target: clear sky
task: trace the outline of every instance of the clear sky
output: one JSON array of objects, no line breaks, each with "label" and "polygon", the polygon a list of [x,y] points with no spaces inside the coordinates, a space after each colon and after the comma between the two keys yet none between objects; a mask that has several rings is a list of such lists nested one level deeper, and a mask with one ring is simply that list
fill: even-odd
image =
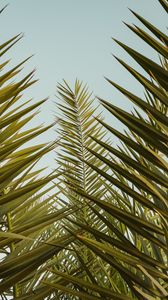
[{"label": "clear sky", "polygon": [[[109,100],[123,108],[128,109],[130,108],[128,101],[122,96],[104,80],[103,76],[108,77],[134,92],[142,94],[143,90],[136,82],[115,60],[112,53],[120,57],[135,67],[136,65],[123,50],[119,48],[111,38],[114,37],[151,57],[155,55],[154,51],[137,38],[121,21],[125,21],[130,24],[134,23],[139,24],[138,20],[134,17],[128,9],[128,7],[132,9],[140,14],[165,32],[167,16],[157,0],[26,0],[0,0],[0,8],[9,2],[9,6],[0,18],[0,37],[1,43],[18,33],[23,32],[25,37],[9,52],[7,57],[12,59],[13,64],[18,62],[31,54],[35,54],[25,67],[26,73],[36,67],[36,77],[40,79],[36,86],[32,87],[26,97],[30,96],[37,100],[49,96],[49,102],[43,106],[39,118],[47,124],[53,122],[53,110],[56,114],[56,108],[53,103],[56,99],[56,83],[61,82],[64,77],[70,84],[73,83],[76,77],[88,84],[89,88],[94,94]],[[55,133],[51,130],[47,136],[51,139],[55,138]]]}]

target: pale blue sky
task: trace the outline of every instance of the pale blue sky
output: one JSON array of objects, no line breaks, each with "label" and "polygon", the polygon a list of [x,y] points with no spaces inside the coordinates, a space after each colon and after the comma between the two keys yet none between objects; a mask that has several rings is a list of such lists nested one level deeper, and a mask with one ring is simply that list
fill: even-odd
[{"label": "pale blue sky", "polygon": [[[50,98],[48,102],[42,109],[40,116],[41,121],[45,121],[47,124],[53,121],[53,110],[57,111],[53,102],[56,100],[56,83],[61,82],[64,77],[71,85],[77,77],[87,83],[94,94],[104,98],[126,109],[131,108],[127,100],[122,96],[104,80],[103,76],[106,76],[119,83],[131,90],[142,94],[142,89],[136,82],[115,60],[111,54],[115,54],[125,60],[133,66],[137,66],[123,50],[112,41],[111,37],[114,37],[150,56],[155,55],[154,51],[137,38],[122,22],[133,23],[139,24],[138,20],[129,12],[128,7],[134,10],[164,31],[167,24],[166,14],[159,4],[157,0],[26,0],[0,0],[0,8],[9,2],[9,6],[1,16],[0,20],[1,28],[1,43],[18,33],[23,32],[24,36],[23,40],[10,51],[7,57],[12,59],[13,64],[32,54],[36,54],[27,64],[24,72],[30,71],[33,67],[37,69],[36,75],[40,81],[26,93],[26,98],[29,95],[37,100],[49,96]],[[53,140],[55,133],[52,131],[46,136]]]}]

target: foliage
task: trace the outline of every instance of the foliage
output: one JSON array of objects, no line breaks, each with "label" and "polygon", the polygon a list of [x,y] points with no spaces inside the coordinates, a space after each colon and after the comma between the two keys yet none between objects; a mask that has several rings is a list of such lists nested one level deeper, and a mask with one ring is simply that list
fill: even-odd
[{"label": "foliage", "polygon": [[[13,82],[27,59],[8,71],[2,71],[9,62],[2,62],[0,82],[0,116],[1,162],[0,185],[1,224],[0,239],[1,258],[0,265],[0,292],[2,300],[11,295],[15,299],[30,299],[34,300],[47,299],[124,299],[153,300],[166,299],[168,295],[167,257],[168,239],[167,189],[168,185],[167,172],[168,118],[167,75],[168,39],[166,35],[136,13],[132,12],[139,21],[147,28],[148,32],[139,27],[126,24],[129,28],[155,50],[161,56],[159,64],[120,42],[115,40],[143,69],[142,75],[119,58],[116,58],[141,84],[145,90],[144,100],[108,78],[109,83],[135,104],[134,112],[129,113],[107,101],[99,98],[101,105],[126,126],[128,130],[122,133],[106,122],[94,107],[93,100],[86,86],[77,80],[73,90],[65,81],[57,86],[60,99],[59,106],[62,115],[59,121],[59,140],[55,143],[27,146],[23,145],[51,128],[41,126],[24,128],[35,116],[38,108],[45,100],[32,104],[32,100],[22,101],[21,93],[35,82],[32,72],[19,81]],[[42,176],[42,170],[32,169],[43,155],[54,149],[56,144],[58,145],[57,157],[58,169],[47,176]],[[4,55],[22,36],[16,36],[0,46],[0,56]],[[117,146],[113,146],[106,134],[115,136],[122,142]],[[167,11],[167,1],[159,0],[163,8]]]},{"label": "foliage", "polygon": [[[99,118],[91,118],[91,122],[98,122],[96,129],[101,125],[111,133],[119,138],[122,145],[114,148],[110,143],[97,136],[83,117],[79,123],[80,110],[77,102],[85,106],[87,97],[80,97],[75,91],[80,89],[80,82],[76,82],[74,91],[66,84],[57,88],[64,102],[61,102],[61,110],[64,116],[61,122],[63,128],[61,132],[62,136],[60,145],[64,151],[60,164],[69,170],[64,178],[64,194],[80,208],[80,213],[72,214],[64,225],[68,231],[75,235],[77,228],[82,230],[81,234],[76,235],[75,250],[79,258],[61,273],[56,267],[50,273],[59,275],[65,281],[63,286],[57,282],[58,276],[52,279],[52,283],[45,283],[68,295],[69,299],[112,299],[162,299],[168,297],[167,284],[167,231],[168,227],[167,220],[167,185],[167,144],[168,140],[167,131],[168,120],[167,115],[168,100],[167,95],[167,36],[139,15],[134,12],[132,13],[152,32],[155,38],[137,26],[126,25],[150,46],[154,48],[161,56],[160,65],[119,41],[115,40],[127,53],[131,55],[147,74],[146,77],[138,72],[120,59],[115,57],[145,88],[145,99],[142,99],[109,79],[106,80],[137,106],[131,114],[127,112],[109,102],[99,98],[100,102],[106,110],[123,123],[129,129],[123,134]],[[93,172],[96,184],[96,189],[92,182],[93,177],[87,181],[92,188],[91,190],[81,183],[81,173],[84,178],[81,166],[85,167],[85,174]],[[89,133],[86,139],[87,143],[81,147],[82,137],[85,131]],[[84,218],[80,214],[86,207],[90,207]],[[80,124],[83,126],[82,133],[79,133]],[[160,1],[163,6],[167,5],[165,1]],[[82,153],[87,153],[88,157],[83,157]],[[80,273],[77,267],[80,260]]]},{"label": "foliage", "polygon": [[[1,298],[14,294],[15,297],[30,291],[39,279],[44,268],[44,263],[73,239],[67,235],[64,237],[59,237],[59,233],[56,226],[48,231],[49,227],[61,218],[67,213],[67,209],[63,209],[58,212],[53,206],[57,192],[54,191],[56,184],[44,186],[55,179],[59,174],[53,173],[43,177],[42,172],[45,169],[34,169],[34,167],[42,156],[55,148],[55,143],[46,143],[33,145],[33,139],[46,131],[52,127],[52,125],[45,127],[41,125],[33,128],[31,125],[27,125],[38,113],[37,109],[47,100],[45,99],[32,104],[32,100],[22,100],[21,96],[22,92],[36,82],[33,78],[33,72],[31,72],[19,81],[14,80],[20,72],[22,67],[27,59],[5,72],[4,67],[8,66],[9,61],[2,62],[0,66],[1,71],[0,82],[0,139],[1,143],[0,152],[1,161],[0,182],[0,222],[1,226],[0,237],[0,245],[1,253],[0,272],[1,276],[0,287]],[[1,57],[16,43],[20,40],[21,36],[19,35],[12,38],[0,46],[0,55]],[[26,142],[31,142],[31,146],[24,146]],[[38,272],[38,268],[41,268]]]}]

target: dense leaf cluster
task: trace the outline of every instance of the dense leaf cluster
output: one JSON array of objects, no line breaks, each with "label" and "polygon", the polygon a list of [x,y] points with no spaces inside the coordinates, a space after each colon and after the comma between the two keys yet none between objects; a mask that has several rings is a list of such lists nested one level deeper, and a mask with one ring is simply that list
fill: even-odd
[{"label": "dense leaf cluster", "polygon": [[[168,271],[167,267],[168,231],[168,179],[167,175],[168,167],[167,157],[168,151],[168,71],[167,67],[168,49],[168,39],[165,34],[136,13],[132,12],[146,29],[126,24],[129,28],[156,51],[160,57],[160,64],[145,56],[119,41],[115,40],[144,70],[141,74],[119,58],[115,57],[143,87],[146,92],[143,99],[107,78],[108,83],[117,89],[134,104],[134,112],[127,112],[103,99],[98,98],[102,107],[126,126],[127,130],[122,133],[106,122],[97,111],[87,87],[77,79],[73,90],[66,81],[58,85],[60,118],[57,125],[58,141],[48,144],[33,145],[33,139],[51,128],[53,124],[47,127],[39,126],[34,128],[30,125],[25,129],[38,112],[37,108],[41,106],[46,99],[35,103],[31,100],[24,100],[21,94],[35,82],[32,72],[19,81],[14,81],[27,59],[16,66],[4,72],[10,61],[3,62],[0,66],[0,156],[1,160],[0,179],[0,250],[1,254],[0,269],[0,291],[1,299],[30,299],[34,300],[47,299],[110,299],[127,300],[136,299],[141,300],[168,299]],[[34,169],[40,158],[56,147],[56,159],[58,168],[48,176],[43,176],[43,169]],[[0,56],[2,56],[21,39],[19,34],[0,46]],[[158,0],[167,12],[168,4],[166,0]],[[118,147],[112,144],[113,136],[119,139]],[[31,141],[33,146],[23,145]]]}]

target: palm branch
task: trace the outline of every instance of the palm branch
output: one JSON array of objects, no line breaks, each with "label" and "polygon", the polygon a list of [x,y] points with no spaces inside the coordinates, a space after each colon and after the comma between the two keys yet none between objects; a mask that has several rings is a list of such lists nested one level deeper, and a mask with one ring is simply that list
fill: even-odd
[{"label": "palm branch", "polygon": [[[74,213],[71,214],[71,218],[64,219],[63,226],[67,228],[74,230],[72,227],[72,220],[75,221],[83,220],[83,222],[88,223],[92,222],[97,223],[98,228],[104,227],[103,221],[99,220],[81,196],[73,192],[71,188],[71,183],[72,183],[79,187],[84,191],[105,198],[108,190],[103,180],[86,162],[94,163],[98,167],[107,172],[108,167],[94,156],[88,149],[88,147],[101,154],[107,158],[109,152],[105,150],[90,138],[90,134],[92,134],[102,141],[104,140],[105,133],[102,127],[94,117],[93,119],[93,113],[96,117],[100,116],[96,112],[97,108],[93,104],[92,94],[88,90],[87,86],[84,86],[82,82],[76,80],[74,89],[71,89],[67,82],[58,85],[58,91],[60,103],[57,104],[60,110],[60,115],[58,123],[59,127],[58,131],[59,137],[59,145],[57,153],[58,157],[57,162],[61,171],[63,171],[63,174],[60,178],[59,188],[62,195],[60,198],[60,206],[63,202],[64,206],[68,204],[74,205],[77,209]],[[80,270],[80,276],[86,277],[94,283],[96,283],[96,281],[91,274],[98,267],[103,272],[105,272],[105,268],[104,263],[100,264],[96,257],[87,248],[83,246],[75,245],[76,250],[74,253],[74,241],[70,252],[64,251],[57,257],[58,261],[57,265],[59,270],[65,271],[70,274],[74,274]],[[84,267],[85,264],[93,265],[91,271]],[[98,275],[96,280],[100,280],[99,275]],[[79,255],[79,251],[84,255]],[[59,298],[61,299],[61,294],[59,294]],[[62,254],[62,259],[59,258]],[[67,264],[64,263],[67,259]],[[75,231],[78,227],[77,225]]]},{"label": "palm branch", "polygon": [[[5,71],[10,61],[3,61],[0,66],[1,71],[0,82],[0,155],[1,159],[0,182],[0,249],[1,254],[0,269],[0,292],[2,299],[9,296],[18,297],[32,291],[36,285],[37,280],[40,284],[40,275],[46,273],[44,266],[49,259],[55,255],[73,239],[69,234],[61,237],[57,231],[58,225],[53,230],[53,224],[59,223],[60,219],[67,215],[66,207],[59,211],[54,206],[56,196],[59,192],[56,189],[56,183],[50,184],[60,174],[52,173],[44,177],[44,169],[34,168],[41,157],[55,148],[55,143],[34,144],[34,139],[51,128],[53,124],[46,127],[42,125],[32,128],[31,121],[38,113],[38,109],[47,99],[41,100],[35,103],[31,100],[22,99],[21,94],[29,87],[37,81],[33,79],[34,71],[30,73],[18,81],[17,76],[28,59]],[[12,38],[0,46],[0,55],[1,57],[15,44],[20,40],[21,36],[19,35]],[[29,141],[29,146],[23,145]],[[52,230],[48,230],[52,224]],[[69,213],[72,208],[68,208]]]}]

